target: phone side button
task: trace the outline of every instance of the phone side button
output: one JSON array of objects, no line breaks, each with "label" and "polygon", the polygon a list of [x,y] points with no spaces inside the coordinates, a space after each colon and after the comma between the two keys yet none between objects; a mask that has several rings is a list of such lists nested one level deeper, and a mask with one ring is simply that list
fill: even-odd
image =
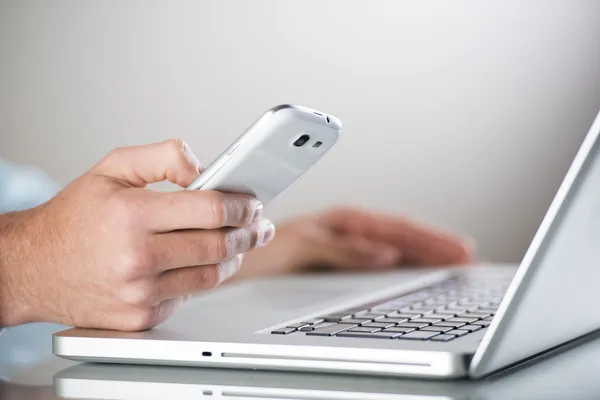
[{"label": "phone side button", "polygon": [[240,142],[235,142],[227,152],[226,154],[229,156],[233,154],[239,147],[240,146]]}]

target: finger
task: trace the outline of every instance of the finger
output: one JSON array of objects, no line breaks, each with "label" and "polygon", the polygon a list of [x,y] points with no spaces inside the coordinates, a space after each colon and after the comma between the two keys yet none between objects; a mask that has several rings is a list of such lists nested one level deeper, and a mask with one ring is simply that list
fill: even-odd
[{"label": "finger", "polygon": [[189,230],[153,235],[149,246],[153,254],[152,258],[155,266],[155,272],[191,266],[215,264],[231,258],[238,254],[244,253],[256,247],[263,247],[273,239],[275,232],[275,226],[268,220],[261,218],[247,227],[241,228],[224,228],[216,230]]},{"label": "finger", "polygon": [[342,269],[357,269],[380,268],[391,267],[397,265],[401,262],[402,256],[401,251],[397,248],[386,244],[373,241],[357,236],[348,236],[340,238],[333,238],[327,241],[322,241],[317,245],[316,252],[316,259],[319,264]]},{"label": "finger", "polygon": [[140,146],[124,147],[115,149],[94,167],[93,171],[101,175],[109,176],[117,179],[128,185],[139,187],[144,187],[148,184],[167,180],[185,188],[192,183],[198,176],[203,167],[186,143],[178,139],[171,139],[163,142]]},{"label": "finger", "polygon": [[188,296],[174,296],[160,301],[155,312],[156,316],[153,322],[151,327],[154,327],[163,323],[179,308],[188,300]]},{"label": "finger", "polygon": [[[189,296],[174,296],[170,298],[154,301],[149,298],[123,313],[121,318],[117,319],[119,325],[116,329],[126,331],[143,331],[154,327],[164,322],[182,305],[189,299]],[[147,309],[152,306],[151,310]],[[114,328],[114,326],[106,328]]]},{"label": "finger", "polygon": [[377,214],[361,210],[351,209],[340,209],[326,214],[324,218],[331,228],[341,234],[356,234],[378,241],[385,242],[401,249],[404,262],[421,265],[463,264],[471,261],[473,252],[472,245],[466,240],[456,235],[403,218],[382,214]]},{"label": "finger", "polygon": [[143,209],[144,227],[155,232],[167,232],[184,229],[214,229],[224,227],[238,227],[247,226],[262,215],[263,206],[256,198],[245,194],[223,193],[215,191],[192,191],[160,192],[144,190],[128,191],[125,195],[130,197],[131,201]]},{"label": "finger", "polygon": [[382,239],[387,240],[398,245],[403,251],[405,263],[415,265],[432,265],[437,266],[441,265],[462,264],[469,263],[472,259],[472,245],[466,240],[460,237],[438,229],[406,220],[388,224],[381,227],[381,235]]},{"label": "finger", "polygon": [[218,264],[200,266],[195,266],[170,270],[165,272],[159,277],[158,284],[158,301],[162,300],[182,296],[193,294],[197,292],[214,289],[237,272],[241,266],[242,260],[242,255],[238,255],[228,260]]}]

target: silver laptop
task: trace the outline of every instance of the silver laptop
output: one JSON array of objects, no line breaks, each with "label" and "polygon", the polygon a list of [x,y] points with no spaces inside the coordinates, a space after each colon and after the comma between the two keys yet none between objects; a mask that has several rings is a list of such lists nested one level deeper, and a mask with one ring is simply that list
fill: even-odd
[{"label": "silver laptop", "polygon": [[340,400],[490,400],[523,399],[530,400],[597,399],[600,392],[600,382],[597,378],[597,368],[600,357],[600,335],[596,334],[593,340],[589,340],[572,349],[552,355],[547,361],[522,364],[517,368],[482,380],[438,381],[427,381],[412,379],[393,379],[382,377],[338,375],[282,371],[256,371],[216,368],[195,368],[160,366],[111,365],[83,363],[60,371],[54,377],[54,391],[57,397],[84,400],[98,399],[109,400],[159,399],[196,400],[203,398],[249,399]]},{"label": "silver laptop", "polygon": [[449,378],[464,377],[478,378],[553,349],[600,328],[600,222],[600,147],[600,113],[592,126],[519,266],[481,266],[447,269],[405,269],[386,274],[330,275],[282,277],[229,285],[191,301],[165,323],[149,331],[135,332],[72,329],[54,334],[53,353],[68,359],[101,362],[313,371],[320,372]]}]

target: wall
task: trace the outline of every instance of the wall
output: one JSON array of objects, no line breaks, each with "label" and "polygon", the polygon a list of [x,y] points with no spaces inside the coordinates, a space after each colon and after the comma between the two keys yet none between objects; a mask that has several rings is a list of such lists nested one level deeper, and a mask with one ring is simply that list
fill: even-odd
[{"label": "wall", "polygon": [[113,147],[180,137],[187,141],[202,160],[208,162],[265,110],[279,103],[300,103],[335,114],[344,121],[344,137],[334,151],[267,210],[275,220],[338,203],[363,205],[386,211],[404,213],[476,237],[483,259],[513,262],[521,257],[600,104],[600,1],[299,1],[96,1],[5,1],[0,2],[0,156],[19,162],[38,165],[63,184],[78,176]]}]

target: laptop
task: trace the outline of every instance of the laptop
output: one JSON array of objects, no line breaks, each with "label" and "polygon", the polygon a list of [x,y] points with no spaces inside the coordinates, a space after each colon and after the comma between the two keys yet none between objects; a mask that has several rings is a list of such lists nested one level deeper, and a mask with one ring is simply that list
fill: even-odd
[{"label": "laptop", "polygon": [[59,398],[87,400],[96,399],[110,400],[159,399],[197,400],[203,398],[253,399],[336,400],[418,400],[494,400],[517,399],[538,400],[566,399],[597,399],[600,392],[600,382],[597,378],[597,368],[600,358],[600,335],[595,334],[593,339],[553,356],[547,361],[521,365],[516,368],[486,379],[450,381],[446,380],[430,381],[389,377],[337,375],[283,371],[253,371],[236,369],[117,365],[82,363],[60,371],[54,375],[54,393]]},{"label": "laptop", "polygon": [[432,269],[404,269],[382,274],[339,274],[278,277],[228,285],[194,299],[159,327],[144,332],[123,332],[103,330],[71,329],[53,334],[53,353],[67,359],[98,362],[303,371],[417,377],[444,379],[467,377],[476,379],[542,354],[600,329],[600,194],[600,113],[592,125],[519,266],[489,265]]}]

